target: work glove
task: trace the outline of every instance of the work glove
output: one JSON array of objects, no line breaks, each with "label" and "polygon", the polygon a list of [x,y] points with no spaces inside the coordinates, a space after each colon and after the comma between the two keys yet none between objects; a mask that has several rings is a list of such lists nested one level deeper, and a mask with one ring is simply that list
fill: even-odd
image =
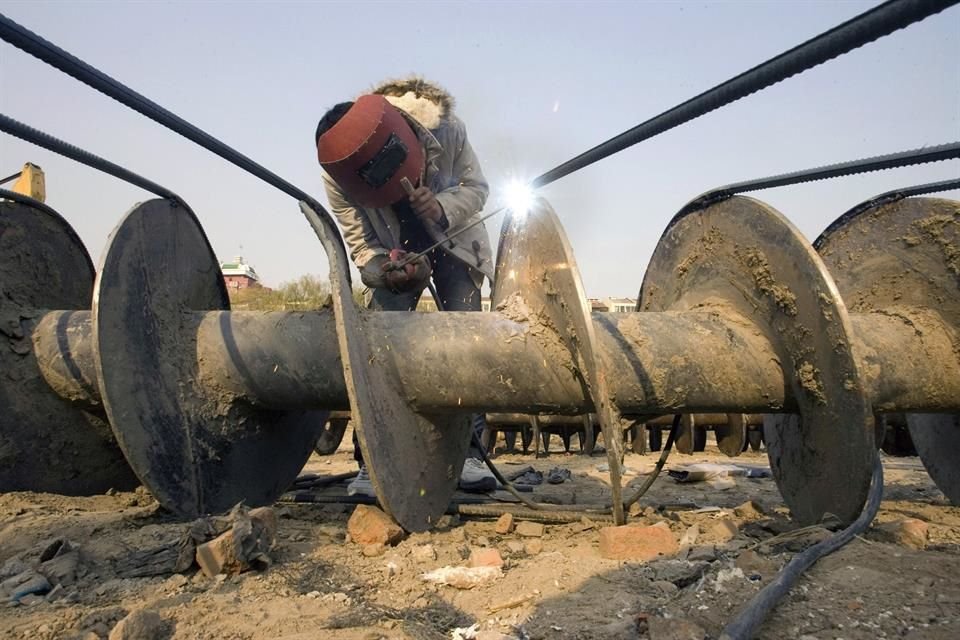
[{"label": "work glove", "polygon": [[429,220],[442,226],[445,227],[446,218],[442,207],[433,192],[427,187],[421,186],[408,193],[411,206],[417,216],[424,220]]},{"label": "work glove", "polygon": [[386,288],[395,293],[420,292],[426,287],[432,272],[430,263],[426,256],[421,256],[409,264],[399,267],[399,263],[408,255],[404,250],[393,249],[389,256],[381,255],[374,256],[360,271],[363,283],[370,288]]}]

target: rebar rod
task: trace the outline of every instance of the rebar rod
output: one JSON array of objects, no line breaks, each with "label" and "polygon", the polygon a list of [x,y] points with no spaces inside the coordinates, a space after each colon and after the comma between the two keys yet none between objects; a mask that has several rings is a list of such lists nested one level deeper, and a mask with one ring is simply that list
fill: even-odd
[{"label": "rebar rod", "polygon": [[959,0],[891,0],[859,15],[664,112],[565,162],[536,178],[532,183],[532,187],[541,187],[632,146],[740,99],[876,40],[955,5]]}]

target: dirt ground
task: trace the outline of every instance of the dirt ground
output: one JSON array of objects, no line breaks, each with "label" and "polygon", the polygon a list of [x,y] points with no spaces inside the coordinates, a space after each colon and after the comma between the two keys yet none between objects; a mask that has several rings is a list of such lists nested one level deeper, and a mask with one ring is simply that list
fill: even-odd
[{"label": "dirt ground", "polygon": [[[598,553],[599,524],[587,521],[547,526],[541,539],[496,534],[493,519],[449,517],[433,532],[410,535],[380,556],[366,557],[347,537],[346,524],[353,507],[339,504],[278,504],[279,530],[269,570],[208,579],[194,567],[188,573],[141,578],[120,578],[116,569],[133,553],[177,540],[187,526],[162,512],[144,491],[78,498],[32,493],[0,494],[0,565],[19,559],[31,564],[50,540],[62,537],[80,546],[81,558],[76,582],[49,599],[37,598],[31,605],[0,604],[0,638],[104,638],[126,613],[143,608],[158,612],[167,626],[149,638],[202,639],[442,639],[474,624],[479,638],[716,638],[725,623],[798,551],[818,540],[818,531],[768,540],[793,529],[772,478],[734,478],[725,489],[704,483],[680,484],[662,474],[630,522],[667,524],[678,539],[699,530],[695,543],[678,556],[641,563],[604,560]],[[885,458],[886,488],[880,515],[871,531],[815,566],[772,614],[761,630],[760,639],[960,638],[960,508],[949,506],[915,458]],[[567,503],[601,502],[606,492],[605,455],[567,455],[556,444],[548,457],[502,453],[495,460],[506,474],[526,464],[543,471],[559,466],[571,470],[572,479],[560,485],[539,485],[531,496]],[[465,558],[477,547],[496,547],[505,561],[503,576],[487,586],[466,590],[426,583],[420,576],[439,567],[465,564]],[[927,523],[929,540],[924,551],[891,541],[879,525],[913,517]],[[710,447],[705,454],[671,456],[667,469],[698,462],[728,462],[765,469],[765,454],[749,453],[731,461]],[[311,458],[305,472],[331,474],[354,470],[348,437],[334,456]],[[637,487],[656,460],[656,454],[626,455],[627,482]],[[735,537],[727,540],[719,521],[736,523]],[[758,509],[736,508],[752,499]]]}]

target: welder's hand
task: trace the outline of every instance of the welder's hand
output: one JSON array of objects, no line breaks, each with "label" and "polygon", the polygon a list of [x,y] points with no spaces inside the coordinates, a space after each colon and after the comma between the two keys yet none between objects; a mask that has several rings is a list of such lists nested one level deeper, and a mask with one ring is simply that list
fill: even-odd
[{"label": "welder's hand", "polygon": [[386,278],[386,266],[392,261],[385,255],[375,255],[364,265],[359,270],[363,284],[371,289],[386,288],[388,285]]},{"label": "welder's hand", "polygon": [[430,262],[426,256],[422,256],[400,268],[399,263],[407,257],[407,252],[396,249],[390,252],[389,260],[383,267],[387,287],[397,293],[422,291],[426,287],[432,272]]},{"label": "welder's hand", "polygon": [[386,288],[396,293],[415,291],[422,291],[426,286],[432,273],[430,262],[425,255],[400,268],[399,263],[407,257],[407,251],[395,249],[388,255],[376,255],[360,269],[361,279],[365,286],[372,288]]},{"label": "welder's hand", "polygon": [[420,218],[430,220],[436,223],[440,223],[444,215],[442,207],[436,198],[434,193],[427,187],[423,186],[417,188],[410,193],[410,202],[411,206],[415,212]]}]

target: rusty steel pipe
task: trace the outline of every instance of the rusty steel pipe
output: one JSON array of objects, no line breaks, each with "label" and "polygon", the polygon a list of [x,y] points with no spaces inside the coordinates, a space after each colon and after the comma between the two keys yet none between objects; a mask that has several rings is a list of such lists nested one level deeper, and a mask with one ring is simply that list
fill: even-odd
[{"label": "rusty steel pipe", "polygon": [[[528,323],[511,321],[497,313],[441,313],[365,313],[362,326],[382,344],[371,365],[394,369],[412,406],[419,410],[581,414],[594,410],[569,361],[557,361],[557,351],[547,352]],[[793,411],[795,406],[778,359],[768,342],[743,318],[711,312],[690,311],[625,314],[593,313],[601,357],[610,374],[616,403],[624,413],[655,414],[704,412],[772,413]],[[288,409],[349,409],[331,311],[323,309],[313,312],[193,312],[190,322],[195,326],[200,380],[212,390],[265,407]],[[937,369],[928,366],[936,354],[952,353],[952,335],[934,311],[903,310],[850,315],[855,329],[855,348],[868,384],[869,395],[878,411],[942,412],[960,410],[960,361],[939,357]],[[42,375],[59,395],[82,405],[99,406],[100,399],[94,376],[89,311],[45,313],[32,332]],[[475,363],[472,367],[455,366],[463,362]]]}]

